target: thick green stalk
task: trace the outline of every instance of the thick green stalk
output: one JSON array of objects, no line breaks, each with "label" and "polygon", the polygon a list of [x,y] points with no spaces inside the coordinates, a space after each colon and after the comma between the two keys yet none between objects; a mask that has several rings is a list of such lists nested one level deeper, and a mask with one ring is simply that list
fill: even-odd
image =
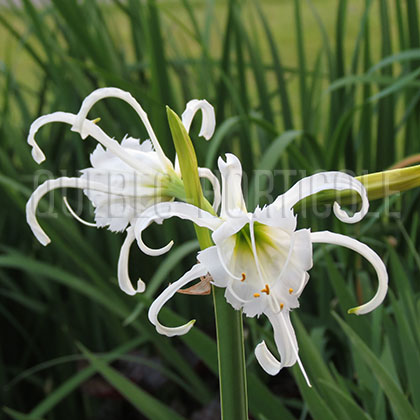
[{"label": "thick green stalk", "polygon": [[[248,419],[246,373],[242,317],[242,313],[233,309],[225,300],[223,290],[213,286],[213,296],[216,324],[221,408],[222,420],[243,420]],[[178,156],[185,190],[186,201],[210,212],[214,213],[210,205],[203,195],[198,173],[198,166],[195,151],[191,141],[180,119],[171,109],[167,107],[167,114],[172,136]],[[213,245],[208,229],[195,227],[201,250]]]}]

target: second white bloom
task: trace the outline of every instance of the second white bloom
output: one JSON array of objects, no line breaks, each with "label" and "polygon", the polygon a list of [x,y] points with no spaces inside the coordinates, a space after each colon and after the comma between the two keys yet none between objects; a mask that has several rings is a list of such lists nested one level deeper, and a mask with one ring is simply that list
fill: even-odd
[{"label": "second white bloom", "polygon": [[161,203],[148,209],[136,223],[135,232],[140,249],[151,255],[159,255],[168,251],[173,243],[157,250],[149,249],[142,240],[142,231],[153,222],[159,222],[174,216],[190,220],[213,231],[212,238],[215,245],[198,253],[198,263],[180,279],[171,285],[155,300],[149,311],[149,318],[159,332],[168,336],[186,334],[192,326],[193,322],[175,328],[165,327],[158,320],[158,314],[163,305],[180,289],[203,275],[210,273],[215,286],[224,288],[227,301],[237,310],[241,309],[250,318],[264,313],[270,321],[274,332],[274,338],[281,360],[277,360],[263,341],[255,348],[256,358],[267,373],[275,376],[283,366],[291,366],[298,362],[308,383],[308,379],[299,358],[297,341],[290,319],[290,311],[299,307],[299,298],[309,278],[308,270],[312,267],[312,243],[329,243],[343,246],[360,253],[372,264],[378,275],[379,287],[373,299],[362,306],[352,309],[353,313],[362,314],[372,311],[382,302],[386,294],[388,278],[385,266],[377,254],[364,244],[350,237],[326,231],[313,233],[308,229],[297,230],[297,221],[292,208],[299,201],[322,190],[354,190],[360,195],[362,202],[361,210],[350,217],[335,202],[334,213],[342,222],[353,223],[360,221],[367,212],[369,205],[365,189],[361,183],[352,177],[340,172],[324,172],[302,179],[284,194],[280,196],[270,205],[262,209],[258,207],[252,213],[247,212],[241,187],[242,169],[239,160],[233,154],[226,154],[226,162],[219,158],[219,167],[222,177],[222,204],[220,217],[214,216],[189,204],[181,203]]}]

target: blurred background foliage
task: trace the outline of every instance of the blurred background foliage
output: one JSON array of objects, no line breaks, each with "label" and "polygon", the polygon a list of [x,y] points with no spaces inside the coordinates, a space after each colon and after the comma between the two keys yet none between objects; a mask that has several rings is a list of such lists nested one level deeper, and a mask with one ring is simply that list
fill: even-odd
[{"label": "blurred background foliage", "polygon": [[[33,162],[25,137],[34,118],[53,111],[77,112],[84,97],[97,87],[116,86],[131,92],[145,108],[168,156],[174,156],[164,105],[168,104],[180,114],[190,98],[207,98],[216,108],[218,127],[210,143],[197,138],[197,120],[192,130],[200,165],[215,168],[218,155],[231,150],[241,158],[245,170],[249,209],[268,201],[300,177],[322,170],[346,170],[356,174],[385,170],[404,158],[419,153],[420,57],[419,1],[411,0],[280,0],[193,1],[189,0],[54,0],[43,2],[3,0],[0,10],[0,152],[1,230],[0,253],[0,380],[3,415],[16,419],[217,419],[219,415],[214,320],[210,296],[177,296],[163,315],[169,324],[196,317],[195,328],[185,337],[170,340],[157,334],[146,318],[149,299],[193,264],[197,246],[192,227],[180,221],[150,228],[145,239],[158,246],[175,237],[176,246],[167,257],[149,258],[132,248],[131,276],[141,275],[148,285],[145,296],[125,297],[116,284],[117,259],[123,237],[104,230],[90,229],[71,219],[62,204],[62,192],[52,194],[41,207],[40,220],[53,242],[45,249],[33,237],[25,221],[25,204],[31,192],[44,178],[72,174],[89,165],[89,154],[95,146],[91,138],[84,141],[61,124],[44,128],[37,137],[48,158],[40,167]],[[258,367],[252,351],[262,337],[272,341],[272,332],[265,320],[247,319],[245,326],[251,419],[420,419],[420,326],[418,227],[419,190],[371,203],[372,213],[357,226],[343,226],[323,207],[300,209],[299,224],[317,230],[325,228],[352,235],[369,244],[384,258],[390,273],[390,292],[383,307],[364,317],[347,316],[346,309],[371,297],[376,287],[375,275],[364,261],[347,250],[316,246],[311,279],[301,299],[301,309],[293,314],[302,358],[314,387],[308,388],[296,367],[271,378]],[[101,117],[101,126],[112,135],[144,138],[145,132],[133,110],[113,98],[95,106],[90,117]],[[82,195],[69,191],[70,202],[87,220],[94,214]],[[267,173],[275,170],[274,185],[268,183]]]}]

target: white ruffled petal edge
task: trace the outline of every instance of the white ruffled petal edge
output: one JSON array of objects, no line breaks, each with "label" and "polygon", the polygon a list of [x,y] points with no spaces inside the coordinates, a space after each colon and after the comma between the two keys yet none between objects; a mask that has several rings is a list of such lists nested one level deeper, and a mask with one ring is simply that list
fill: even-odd
[{"label": "white ruffled petal edge", "polygon": [[155,326],[158,333],[170,337],[178,335],[183,335],[189,332],[196,320],[193,320],[179,327],[167,327],[162,325],[158,320],[158,314],[167,301],[173,297],[177,291],[190,282],[198,278],[207,274],[207,270],[205,266],[201,264],[196,264],[177,281],[166,288],[153,302],[149,309],[148,316],[151,323]]},{"label": "white ruffled petal edge", "polygon": [[200,110],[202,111],[202,122],[200,131],[198,136],[204,137],[207,141],[212,137],[215,130],[216,123],[215,118],[215,114],[213,106],[208,102],[204,100],[193,99],[188,102],[184,111],[182,115],[182,122],[188,133],[189,132],[192,121],[196,113]]},{"label": "white ruffled petal edge", "polygon": [[351,190],[356,191],[360,196],[362,201],[361,210],[350,216],[343,210],[342,210],[337,202],[334,203],[333,208],[334,213],[339,220],[346,223],[357,223],[366,215],[369,208],[369,203],[365,187],[355,178],[342,172],[332,171],[319,173],[302,179],[286,192],[278,197],[272,205],[276,208],[282,208],[291,209],[296,204],[303,199],[324,190]]},{"label": "white ruffled petal edge", "polygon": [[362,243],[357,240],[347,236],[327,231],[320,232],[315,232],[311,233],[311,239],[312,243],[321,243],[338,245],[343,246],[357,252],[369,261],[376,271],[378,278],[378,288],[374,297],[368,302],[360,306],[348,310],[348,313],[353,313],[357,315],[365,314],[377,308],[383,301],[386,295],[388,288],[388,276],[386,268],[380,257],[370,248],[366,244]]},{"label": "white ruffled petal edge", "polygon": [[129,104],[137,113],[144,125],[155,150],[162,162],[167,165],[168,161],[160,145],[148,118],[147,114],[131,94],[118,88],[110,87],[105,88],[100,88],[92,92],[85,98],[79,111],[76,119],[72,127],[72,131],[79,132],[82,138],[86,138],[91,133],[86,128],[85,124],[86,118],[91,108],[99,101],[106,98],[117,98],[122,100]]},{"label": "white ruffled petal edge", "polygon": [[120,289],[129,295],[134,295],[137,293],[143,293],[146,287],[145,283],[139,278],[137,284],[137,289],[134,288],[132,284],[129,276],[128,267],[130,248],[133,242],[135,241],[134,229],[131,225],[126,231],[127,233],[126,237],[121,248],[118,263],[118,281]]},{"label": "white ruffled petal edge", "polygon": [[153,249],[144,244],[142,238],[142,233],[152,222],[161,223],[166,219],[176,217],[192,221],[198,226],[207,228],[213,231],[223,223],[219,218],[190,204],[179,202],[162,202],[148,208],[139,217],[135,225],[135,235],[140,249],[145,253],[152,256],[156,256],[161,255],[169,251],[173,245],[173,241],[170,242],[165,246],[159,249]]},{"label": "white ruffled petal edge", "polygon": [[278,374],[283,367],[292,366],[297,362],[309,387],[311,387],[311,384],[298,354],[298,347],[296,337],[290,319],[290,315],[289,311],[282,311],[277,314],[267,314],[273,328],[276,345],[281,357],[280,363],[273,354],[269,350],[264,341],[258,344],[255,349],[255,355],[257,360],[263,369],[269,374],[274,376],[274,375]]}]

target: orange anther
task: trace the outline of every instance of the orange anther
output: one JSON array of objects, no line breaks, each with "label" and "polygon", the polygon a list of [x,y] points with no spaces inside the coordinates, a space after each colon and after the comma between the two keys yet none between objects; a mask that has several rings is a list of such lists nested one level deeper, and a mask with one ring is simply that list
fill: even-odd
[{"label": "orange anther", "polygon": [[268,296],[270,293],[270,289],[268,284],[266,284],[264,289],[261,290],[261,292],[266,293]]},{"label": "orange anther", "polygon": [[284,306],[284,304],[282,303],[280,303],[280,309],[282,310]]},{"label": "orange anther", "polygon": [[245,281],[246,277],[246,274],[244,273],[242,273],[242,277],[241,280],[242,282]]},{"label": "orange anther", "polygon": [[258,293],[254,293],[253,297],[254,296],[256,298],[260,297],[260,294]]},{"label": "orange anther", "polygon": [[289,288],[289,294],[292,294],[294,290],[293,288]]}]

